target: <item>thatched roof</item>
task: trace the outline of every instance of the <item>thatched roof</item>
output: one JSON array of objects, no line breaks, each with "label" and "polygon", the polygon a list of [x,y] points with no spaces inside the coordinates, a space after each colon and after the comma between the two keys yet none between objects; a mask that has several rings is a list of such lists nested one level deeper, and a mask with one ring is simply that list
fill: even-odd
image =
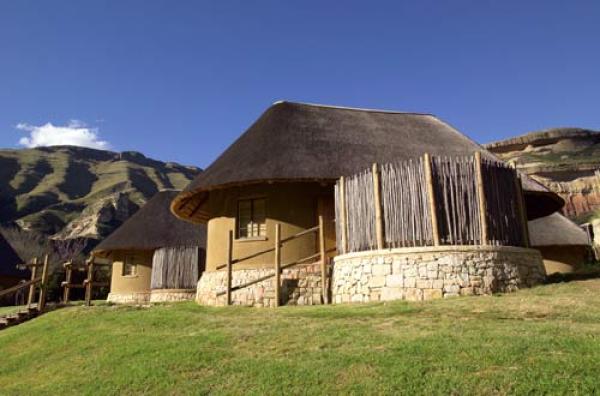
[{"label": "thatched roof", "polygon": [[17,265],[21,264],[24,262],[0,232],[0,276],[6,276],[23,278],[24,279],[30,277],[30,272],[27,270],[23,270],[17,269]]},{"label": "thatched roof", "polygon": [[[172,209],[177,216],[192,221],[205,222],[209,215],[202,207],[209,190],[237,185],[261,182],[310,181],[332,182],[341,176],[354,174],[371,166],[373,162],[384,163],[419,157],[427,152],[433,155],[444,156],[470,155],[485,149],[433,115],[347,108],[286,102],[277,102],[265,111],[260,118],[184,190],[173,202]],[[533,199],[532,210],[546,215],[560,208],[563,202],[560,198],[529,178],[524,184],[525,190],[539,195],[539,199]],[[484,152],[484,156],[496,159],[490,152]]]},{"label": "thatched roof", "polygon": [[561,214],[555,212],[554,214],[531,221],[529,223],[530,242],[533,247],[552,246],[584,246],[590,244],[587,233],[576,224]]},{"label": "thatched roof", "polygon": [[186,246],[198,246],[205,249],[206,243],[206,226],[193,224],[179,220],[170,212],[170,203],[179,192],[170,190],[157,193],[139,210],[94,249],[93,254],[98,255],[117,250],[153,250],[163,247]]}]

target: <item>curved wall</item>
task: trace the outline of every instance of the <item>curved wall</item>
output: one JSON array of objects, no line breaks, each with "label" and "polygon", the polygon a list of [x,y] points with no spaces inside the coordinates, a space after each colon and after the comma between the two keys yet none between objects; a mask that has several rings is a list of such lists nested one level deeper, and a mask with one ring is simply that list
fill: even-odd
[{"label": "curved wall", "polygon": [[491,294],[497,292],[508,292],[542,283],[546,275],[541,255],[537,250],[513,247],[497,246],[442,246],[438,247],[406,248],[369,251],[342,255],[334,258],[333,277],[331,291],[333,303],[380,301],[405,299],[415,301],[464,295],[483,294]]},{"label": "curved wall", "polygon": [[[260,184],[210,191],[208,210],[212,218],[208,221],[206,271],[216,271],[217,267],[226,263],[227,257],[228,232],[235,229],[238,203],[239,199],[266,198],[266,236],[255,239],[234,239],[233,254],[234,259],[274,247],[275,223],[281,223],[281,237],[285,238],[315,226],[319,211],[325,213],[326,227],[327,246],[335,246],[335,232],[333,222],[334,213],[333,202],[333,185],[325,186],[318,183],[279,183],[269,184]],[[287,243],[281,249],[283,264],[303,258],[316,252],[317,245],[316,234],[312,233]],[[234,265],[236,269],[272,268],[274,259],[272,252]],[[320,201],[330,200],[332,206],[321,209]]]},{"label": "curved wall", "polygon": [[[151,275],[151,271],[153,251],[116,251],[111,254],[112,264],[111,286],[107,301],[115,303],[145,303],[150,301]],[[123,262],[126,255],[133,255],[136,266],[136,275],[123,275]]]}]

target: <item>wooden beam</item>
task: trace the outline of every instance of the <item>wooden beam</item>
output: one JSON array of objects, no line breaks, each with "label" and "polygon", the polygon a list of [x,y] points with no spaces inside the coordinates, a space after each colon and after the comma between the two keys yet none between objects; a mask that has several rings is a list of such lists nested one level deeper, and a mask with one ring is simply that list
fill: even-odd
[{"label": "wooden beam", "polygon": [[339,191],[340,219],[337,219],[340,224],[339,228],[341,232],[341,245],[342,254],[348,253],[348,241],[347,216],[345,190],[345,180],[343,176],[339,180]]},{"label": "wooden beam", "polygon": [[277,223],[275,226],[275,252],[274,256],[275,266],[275,277],[274,281],[275,291],[275,306],[278,307],[281,302],[281,224]]},{"label": "wooden beam", "polygon": [[425,153],[423,158],[424,170],[426,181],[427,195],[430,213],[431,217],[432,237],[434,246],[440,246],[440,241],[439,224],[437,216],[436,203],[435,191],[433,181],[433,177],[431,159],[430,155],[427,153]]},{"label": "wooden beam", "polygon": [[[33,302],[35,294],[35,289],[36,287],[34,283],[30,283],[27,305],[29,308]],[[36,278],[37,272],[37,263],[38,259],[36,256],[33,260],[33,264],[34,264],[31,269],[31,281],[32,281]]]},{"label": "wooden beam", "polygon": [[318,216],[319,232],[319,251],[321,268],[322,286],[322,304],[328,304],[328,299],[329,301],[327,282],[328,278],[327,273],[327,259],[325,242],[324,221],[323,215],[322,214]]},{"label": "wooden beam", "polygon": [[488,245],[488,234],[487,211],[487,202],[486,200],[484,184],[482,172],[482,161],[480,152],[475,152],[475,172],[478,195],[479,212],[480,218],[481,245]]},{"label": "wooden beam", "polygon": [[233,250],[233,230],[230,230],[228,236],[228,249],[227,253],[226,274],[226,305],[231,305],[232,301],[232,294],[231,296],[232,288],[232,272]]},{"label": "wooden beam", "polygon": [[64,267],[66,272],[65,277],[65,282],[62,283],[63,287],[63,303],[67,304],[69,302],[70,288],[72,276],[72,262],[70,261],[62,265]]},{"label": "wooden beam", "polygon": [[381,192],[380,188],[381,184],[379,171],[377,163],[372,164],[373,191],[375,210],[375,223],[376,229],[377,249],[380,250],[385,249],[384,230],[382,212],[382,207]]},{"label": "wooden beam", "polygon": [[0,297],[13,293],[21,289],[33,286],[35,291],[35,284],[41,281],[41,277],[39,278],[35,278],[28,281],[11,287],[0,291]]},{"label": "wooden beam", "polygon": [[518,215],[521,222],[522,232],[522,242],[524,247],[529,248],[530,246],[530,240],[526,207],[524,197],[521,180],[515,168],[515,180],[516,196],[517,194],[516,200]]},{"label": "wooden beam", "polygon": [[94,280],[93,275],[94,277],[94,268],[95,260],[93,255],[88,261],[88,269],[87,278],[84,282],[85,286],[86,286],[85,291],[85,305],[90,307],[91,303],[92,295],[92,291]]},{"label": "wooden beam", "polygon": [[44,264],[43,264],[41,281],[40,290],[38,304],[38,311],[43,313],[45,306],[48,288],[49,264],[49,257],[47,253],[44,258]]}]

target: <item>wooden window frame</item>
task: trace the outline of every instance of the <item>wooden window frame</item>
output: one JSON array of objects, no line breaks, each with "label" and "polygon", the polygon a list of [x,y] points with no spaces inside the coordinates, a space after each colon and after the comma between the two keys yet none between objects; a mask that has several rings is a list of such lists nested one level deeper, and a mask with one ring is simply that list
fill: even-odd
[{"label": "wooden window frame", "polygon": [[[137,277],[138,275],[137,271],[136,256],[132,254],[125,254],[123,259],[122,266],[122,276],[131,278],[132,277]],[[129,265],[130,265],[132,269],[131,273],[126,273],[126,271],[128,264],[128,259],[132,260],[131,261]]]},{"label": "wooden window frame", "polygon": [[[267,240],[267,198],[264,196],[251,196],[237,199],[235,223],[235,236],[237,241],[263,241]],[[251,223],[254,223],[254,210],[255,202],[259,200],[264,200],[264,223],[255,223],[259,225],[259,233],[260,231],[260,224],[264,224],[264,235],[248,236],[241,236],[240,221],[240,206],[241,202],[248,201],[250,202],[250,215]]]}]

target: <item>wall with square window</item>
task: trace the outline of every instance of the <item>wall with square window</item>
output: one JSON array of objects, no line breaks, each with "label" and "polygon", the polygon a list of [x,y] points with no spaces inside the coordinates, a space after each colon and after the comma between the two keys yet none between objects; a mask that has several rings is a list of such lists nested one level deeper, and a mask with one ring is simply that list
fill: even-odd
[{"label": "wall with square window", "polygon": [[[333,185],[322,185],[318,183],[266,183],[211,191],[207,207],[212,216],[208,223],[207,253],[206,270],[211,272],[226,262],[228,234],[230,230],[234,232],[234,243],[233,252],[234,258],[240,258],[274,246],[275,224],[279,222],[282,226],[281,237],[285,238],[316,225],[317,219],[319,197],[333,197]],[[288,263],[315,253],[317,248],[317,239],[315,234],[309,234],[304,237],[285,244],[282,250],[282,264]],[[235,265],[234,269],[260,268],[271,268],[274,264],[274,254],[270,252]],[[326,207],[332,212],[329,217],[333,221],[333,206]],[[335,243],[335,233],[329,238],[333,246]],[[334,227],[328,227],[327,230],[334,233]]]}]

